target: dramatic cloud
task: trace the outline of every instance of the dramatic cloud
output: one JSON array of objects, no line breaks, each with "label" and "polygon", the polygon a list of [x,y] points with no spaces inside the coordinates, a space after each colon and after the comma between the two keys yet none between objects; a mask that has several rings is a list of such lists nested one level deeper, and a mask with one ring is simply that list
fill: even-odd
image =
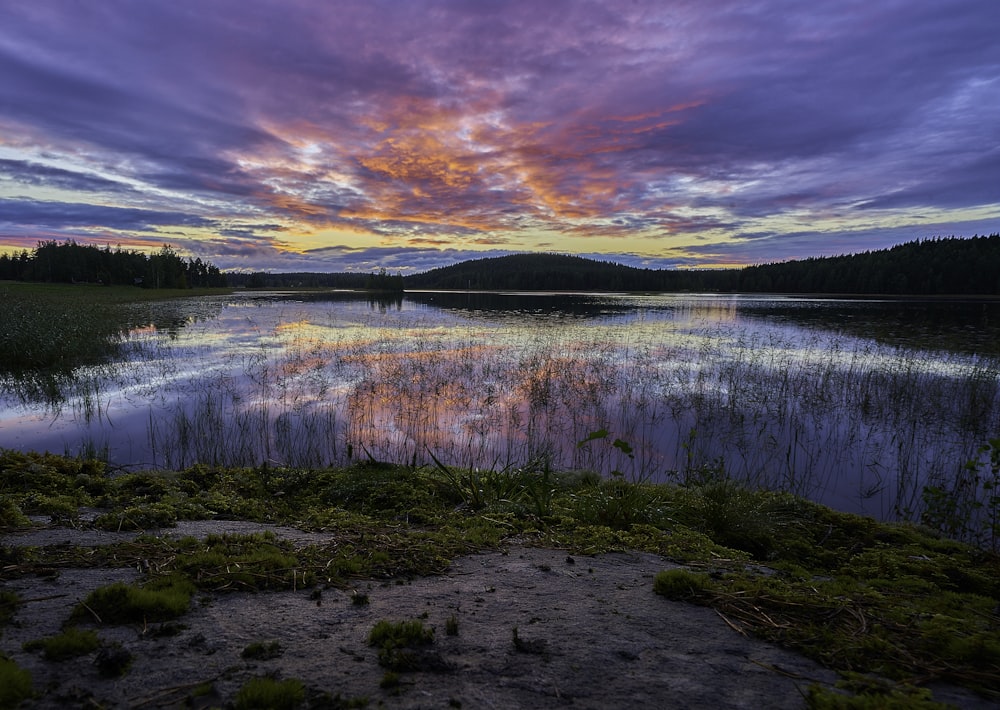
[{"label": "dramatic cloud", "polygon": [[588,254],[651,266],[738,264],[867,249],[940,234],[970,235],[1000,230],[1000,25],[995,0],[838,0],[828,3],[661,0],[493,0],[344,0],[214,0],[210,2],[36,0],[0,10],[0,247],[19,248],[39,238],[95,239],[154,245],[160,239],[225,267],[291,270],[348,270],[384,267],[409,272],[475,256],[531,250]]}]

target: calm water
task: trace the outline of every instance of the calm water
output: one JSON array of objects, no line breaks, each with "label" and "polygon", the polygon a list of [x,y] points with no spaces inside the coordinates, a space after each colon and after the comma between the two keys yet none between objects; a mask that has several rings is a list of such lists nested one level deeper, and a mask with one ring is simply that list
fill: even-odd
[{"label": "calm water", "polygon": [[[59,404],[21,401],[16,381],[0,382],[0,447],[63,453],[97,453],[126,468],[187,466],[198,461],[213,464],[323,466],[364,458],[423,464],[435,457],[447,464],[488,468],[546,459],[556,468],[592,469],[654,480],[685,480],[706,464],[721,465],[732,475],[803,494],[838,507],[886,517],[918,507],[922,484],[949,482],[987,439],[1000,434],[1000,304],[830,300],[740,296],[456,294],[418,293],[381,303],[351,295],[259,293],[167,302],[155,323],[130,335],[127,360],[81,371]],[[617,437],[633,446],[632,458],[610,444]],[[579,443],[599,428],[609,430],[608,439]]]}]

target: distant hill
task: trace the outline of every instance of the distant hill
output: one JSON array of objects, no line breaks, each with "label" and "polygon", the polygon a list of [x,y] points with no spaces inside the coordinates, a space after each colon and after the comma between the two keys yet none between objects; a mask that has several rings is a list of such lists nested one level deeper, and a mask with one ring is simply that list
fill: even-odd
[{"label": "distant hill", "polygon": [[1000,295],[1000,234],[967,238],[951,237],[913,241],[886,249],[841,256],[815,258],[721,270],[667,270],[643,269],[573,256],[553,254],[521,254],[473,260],[405,277],[406,289],[507,290],[650,291],[674,292],[691,291],[901,295]]},{"label": "distant hill", "polygon": [[568,255],[525,253],[492,258],[476,259],[406,277],[405,286],[411,289],[527,290],[632,291],[656,291],[683,290],[701,279],[705,272],[644,269]]}]

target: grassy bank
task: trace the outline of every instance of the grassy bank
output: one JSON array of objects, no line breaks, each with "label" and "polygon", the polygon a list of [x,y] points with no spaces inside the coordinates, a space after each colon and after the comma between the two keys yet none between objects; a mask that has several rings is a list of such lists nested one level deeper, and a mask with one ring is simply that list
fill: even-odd
[{"label": "grassy bank", "polygon": [[149,324],[149,315],[134,305],[152,301],[225,292],[218,289],[153,290],[130,287],[106,287],[88,284],[78,285],[0,282],[0,370],[0,374],[22,374],[28,372],[48,374],[68,373],[74,367],[102,361],[115,354],[124,333],[130,329]]},{"label": "grassy bank", "polygon": [[[329,534],[335,545],[298,545],[266,535],[232,535],[174,539],[142,536],[133,541],[94,547],[1,548],[2,578],[51,573],[61,567],[141,567],[148,570],[141,585],[96,589],[79,615],[126,609],[137,620],[182,616],[193,591],[272,590],[354,586],[357,579],[387,579],[441,573],[456,555],[501,548],[510,542],[567,549],[580,556],[622,549],[655,552],[685,567],[659,576],[648,592],[712,607],[735,629],[792,647],[842,674],[844,689],[814,688],[812,706],[935,706],[928,685],[942,680],[1000,700],[1000,565],[996,556],[910,525],[885,524],[832,510],[786,494],[749,491],[706,470],[697,483],[685,486],[642,484],[530,467],[495,471],[402,467],[370,462],[338,470],[194,468],[111,476],[100,462],[0,451],[0,525],[9,530],[29,525],[28,515],[43,515],[66,527],[145,531],[170,526],[178,520],[223,517],[285,524]],[[0,620],[17,608],[18,599],[0,598]],[[97,519],[83,521],[80,508],[99,508]]]}]

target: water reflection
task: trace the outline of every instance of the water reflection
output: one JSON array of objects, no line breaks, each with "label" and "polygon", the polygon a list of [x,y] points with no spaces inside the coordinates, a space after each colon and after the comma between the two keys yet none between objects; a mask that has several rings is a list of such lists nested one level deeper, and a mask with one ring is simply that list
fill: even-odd
[{"label": "water reflection", "polygon": [[[988,437],[1000,432],[998,360],[978,344],[997,337],[995,304],[928,305],[704,296],[565,295],[420,293],[380,300],[344,293],[288,293],[272,292],[171,302],[128,337],[127,357],[111,365],[79,369],[58,408],[5,395],[0,413],[4,447],[75,453],[104,451],[115,465],[181,467],[193,464],[256,465],[263,461],[298,466],[338,465],[360,457],[420,464],[437,459],[467,467],[500,467],[545,457],[554,467],[624,472],[634,478],[683,479],[710,463],[757,484],[790,490],[837,506],[888,517],[918,510],[924,484],[950,482]],[[599,441],[576,445],[598,428],[632,444],[635,458]],[[915,339],[928,332],[923,348]]]}]

